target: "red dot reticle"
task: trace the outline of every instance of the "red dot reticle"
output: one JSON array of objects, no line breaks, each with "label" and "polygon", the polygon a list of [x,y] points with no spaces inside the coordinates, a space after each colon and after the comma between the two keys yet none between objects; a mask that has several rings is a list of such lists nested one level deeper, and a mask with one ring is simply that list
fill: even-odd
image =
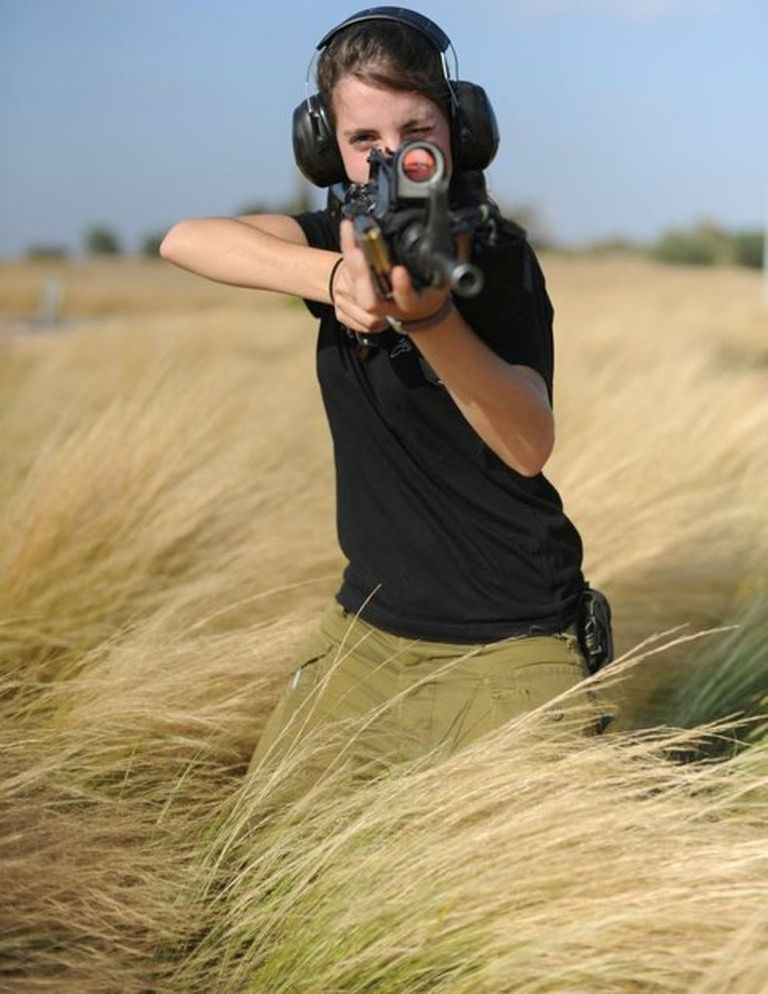
[{"label": "red dot reticle", "polygon": [[430,179],[436,174],[437,164],[434,154],[425,148],[414,148],[405,153],[402,160],[402,170],[406,177],[415,182],[424,182]]}]

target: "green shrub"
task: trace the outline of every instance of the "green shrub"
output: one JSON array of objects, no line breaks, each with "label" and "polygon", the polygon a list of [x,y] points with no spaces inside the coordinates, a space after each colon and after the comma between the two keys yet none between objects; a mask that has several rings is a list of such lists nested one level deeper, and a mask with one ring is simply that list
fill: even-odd
[{"label": "green shrub", "polygon": [[672,229],[665,231],[649,251],[652,257],[663,262],[699,265],[732,264],[760,268],[763,263],[763,234],[757,230],[727,231],[710,222],[703,221],[688,230]]},{"label": "green shrub", "polygon": [[665,262],[699,265],[711,265],[722,262],[730,261],[731,251],[728,235],[715,225],[708,222],[699,222],[692,230],[671,229],[665,232],[651,249],[651,254],[655,259]]},{"label": "green shrub", "polygon": [[39,260],[43,261],[64,259],[68,256],[69,252],[66,246],[51,244],[36,244],[30,246],[27,250],[27,259],[32,261]]},{"label": "green shrub", "polygon": [[140,248],[140,253],[144,256],[151,257],[155,257],[159,256],[159,249],[164,237],[164,233],[151,233],[144,236],[141,241]]},{"label": "green shrub", "polygon": [[86,250],[89,255],[115,255],[120,254],[121,250],[117,235],[110,229],[103,226],[94,226],[85,233],[85,244]]},{"label": "green shrub", "polygon": [[752,268],[761,268],[763,264],[764,248],[764,234],[757,230],[744,230],[732,234],[733,253],[734,263]]}]

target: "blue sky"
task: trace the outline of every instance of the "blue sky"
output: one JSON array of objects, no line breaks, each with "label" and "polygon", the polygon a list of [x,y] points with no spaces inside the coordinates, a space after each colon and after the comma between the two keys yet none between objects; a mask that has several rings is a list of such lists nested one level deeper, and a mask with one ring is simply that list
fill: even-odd
[{"label": "blue sky", "polygon": [[[32,242],[81,246],[82,232],[95,222],[112,226],[131,250],[143,234],[164,229],[182,217],[234,213],[246,202],[286,200],[297,184],[290,143],[290,113],[303,96],[306,69],[316,41],[331,26],[359,8],[357,3],[296,0],[262,5],[249,0],[0,0],[0,255],[21,254]],[[708,217],[735,228],[763,225],[768,190],[768,0],[426,0],[412,5],[441,23],[458,51],[461,76],[486,86],[499,120],[503,144],[489,174],[493,191],[503,203],[530,203],[543,215],[552,234],[571,244],[618,234],[649,240],[664,228]]]}]

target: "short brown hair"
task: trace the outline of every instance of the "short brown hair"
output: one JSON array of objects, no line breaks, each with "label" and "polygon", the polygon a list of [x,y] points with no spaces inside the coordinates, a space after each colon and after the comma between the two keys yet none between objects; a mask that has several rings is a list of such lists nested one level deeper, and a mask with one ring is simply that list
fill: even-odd
[{"label": "short brown hair", "polygon": [[418,92],[428,97],[451,119],[451,93],[445,78],[441,56],[434,44],[419,31],[406,24],[385,20],[375,20],[351,25],[334,36],[321,54],[318,64],[317,81],[319,90],[332,121],[334,120],[333,93],[336,86],[343,77],[349,75],[373,84],[399,90]]}]

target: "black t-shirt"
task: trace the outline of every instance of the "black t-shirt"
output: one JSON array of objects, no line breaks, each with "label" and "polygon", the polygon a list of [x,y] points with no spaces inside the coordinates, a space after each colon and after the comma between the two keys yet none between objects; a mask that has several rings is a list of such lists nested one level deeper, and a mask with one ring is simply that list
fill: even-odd
[{"label": "black t-shirt", "polygon": [[[306,300],[310,312],[320,320],[317,354],[318,377],[333,439],[337,485],[337,519],[340,547],[349,561],[337,599],[348,610],[392,634],[443,642],[483,643],[533,631],[545,633],[561,630],[572,622],[583,581],[581,570],[582,545],[577,531],[564,514],[558,493],[541,473],[529,479],[509,467],[481,440],[421,358],[413,341],[394,332],[383,332],[385,345],[363,363],[356,356],[356,338],[336,320],[332,306]],[[474,331],[504,360],[533,367],[545,378],[551,399],[553,369],[552,310],[538,262],[518,228],[504,224],[498,244],[473,256],[485,276],[484,288],[476,298],[454,300],[458,310]],[[311,247],[339,251],[339,222],[325,210],[296,216]]]}]

